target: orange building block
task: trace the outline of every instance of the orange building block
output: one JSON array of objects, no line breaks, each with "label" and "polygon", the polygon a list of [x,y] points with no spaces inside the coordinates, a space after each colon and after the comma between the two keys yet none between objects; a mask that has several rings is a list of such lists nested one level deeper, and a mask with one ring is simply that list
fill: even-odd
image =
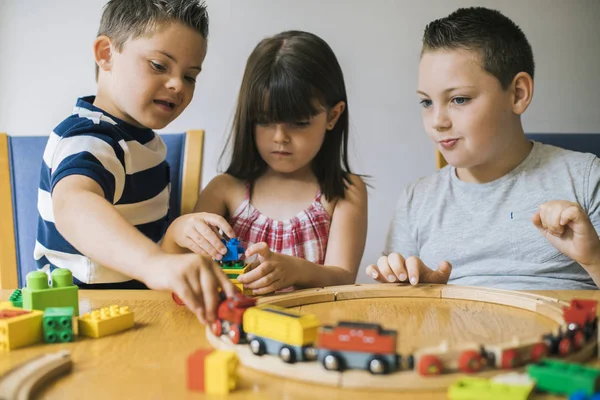
[{"label": "orange building block", "polygon": [[29,311],[23,310],[19,308],[9,307],[0,308],[0,351],[7,351],[41,342],[43,337],[42,326],[43,312],[37,310]]},{"label": "orange building block", "polygon": [[202,391],[208,394],[222,395],[227,394],[236,387],[237,379],[237,369],[239,362],[237,355],[234,351],[226,351],[207,349],[201,349],[191,354],[188,358],[188,389],[191,391]]},{"label": "orange building block", "polygon": [[78,322],[79,334],[85,336],[97,338],[105,336],[128,329],[134,326],[134,315],[127,306],[121,307],[117,305],[113,305],[83,315],[79,317]]}]

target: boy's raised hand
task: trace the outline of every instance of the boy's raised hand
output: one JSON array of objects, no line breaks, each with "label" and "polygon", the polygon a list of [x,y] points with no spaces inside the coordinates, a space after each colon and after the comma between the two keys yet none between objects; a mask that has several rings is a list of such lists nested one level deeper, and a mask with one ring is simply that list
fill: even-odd
[{"label": "boy's raised hand", "polygon": [[562,200],[555,200],[544,203],[539,206],[539,210],[532,218],[533,223],[553,246],[561,252],[584,267],[596,265],[600,265],[600,240],[597,233],[588,216],[579,204]]},{"label": "boy's raised hand", "polygon": [[388,256],[383,256],[379,258],[377,265],[369,265],[366,270],[367,275],[377,281],[382,283],[397,282],[406,282],[407,280],[413,285],[420,283],[427,283],[444,284],[448,282],[452,268],[451,264],[446,261],[441,262],[435,271],[426,266],[420,258],[412,256],[406,259],[398,253],[392,253]]},{"label": "boy's raised hand", "polygon": [[297,282],[297,268],[294,267],[295,261],[295,257],[281,254],[271,251],[266,242],[261,242],[253,245],[248,248],[245,253],[247,258],[257,255],[257,265],[250,271],[237,277],[238,281],[243,284],[245,288],[252,289],[255,295],[267,294],[282,289],[288,288]]},{"label": "boy's raised hand", "polygon": [[218,288],[221,287],[228,297],[233,296],[237,289],[228,279],[221,269],[220,265],[207,256],[190,253],[185,254],[164,254],[156,258],[155,268],[148,266],[147,278],[143,280],[150,289],[165,290],[175,293],[198,318],[204,324],[213,322],[216,317],[216,312],[219,302]]},{"label": "boy's raised hand", "polygon": [[216,214],[200,212],[202,213],[196,213],[186,214],[179,217],[171,224],[165,236],[166,240],[174,241],[180,247],[190,249],[193,253],[208,255],[214,259],[219,260],[228,252],[221,240],[218,229],[222,230],[224,234],[231,238],[236,237],[235,232],[226,220],[221,216]]}]

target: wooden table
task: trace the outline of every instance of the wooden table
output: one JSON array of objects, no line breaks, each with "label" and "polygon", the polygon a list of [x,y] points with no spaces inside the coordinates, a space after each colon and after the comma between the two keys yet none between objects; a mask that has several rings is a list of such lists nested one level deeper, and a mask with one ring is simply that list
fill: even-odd
[{"label": "wooden table", "polygon": [[[0,374],[17,364],[37,355],[68,349],[72,355],[74,370],[40,392],[40,397],[50,399],[203,399],[203,394],[188,392],[186,386],[186,360],[188,355],[196,349],[208,346],[203,327],[186,308],[175,305],[168,293],[149,291],[80,291],[80,311],[84,312],[113,304],[127,305],[135,312],[136,326],[132,330],[101,339],[79,338],[75,343],[40,345],[17,350],[0,355]],[[555,324],[545,317],[510,307],[468,301],[413,299],[372,299],[341,301],[303,306],[302,311],[316,313],[323,323],[332,323],[341,319],[383,323],[386,328],[399,329],[398,348],[399,352],[409,352],[418,347],[436,344],[445,337],[452,343],[472,340],[493,343],[518,335],[548,332]],[[445,391],[392,393],[379,391],[349,391],[276,378],[241,367],[238,388],[230,397],[234,399],[366,399],[387,399],[402,400],[447,399]],[[567,300],[574,298],[588,298],[600,300],[600,291],[540,291],[535,293]],[[536,395],[533,399],[560,399],[560,397]],[[1,300],[7,299],[11,291],[0,291]]]}]

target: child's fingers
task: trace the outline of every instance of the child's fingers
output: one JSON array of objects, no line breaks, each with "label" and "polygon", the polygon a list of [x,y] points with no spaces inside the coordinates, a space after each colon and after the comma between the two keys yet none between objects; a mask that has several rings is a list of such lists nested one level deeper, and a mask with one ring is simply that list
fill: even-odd
[{"label": "child's fingers", "polygon": [[407,272],[405,266],[405,259],[401,254],[393,252],[388,257],[388,263],[393,272],[398,278],[400,282],[406,281],[408,277]]},{"label": "child's fingers", "polygon": [[203,221],[194,221],[194,228],[195,232],[190,233],[190,237],[197,242],[197,244],[210,254],[214,259],[220,259],[223,255],[227,253],[227,249],[222,242],[220,237],[214,232],[212,228]]},{"label": "child's fingers", "polygon": [[371,264],[367,266],[366,270],[366,274],[372,278],[373,279],[379,282],[384,283],[388,282],[380,273],[376,265]]},{"label": "child's fingers", "polygon": [[532,223],[533,221],[534,226],[540,230],[544,230],[545,229],[543,226],[541,219],[540,213],[538,212],[536,212],[532,218]]},{"label": "child's fingers", "polygon": [[202,255],[211,256],[212,258],[212,255],[210,254],[201,247],[193,240],[188,236],[187,238],[186,236],[184,243],[182,243],[182,245],[190,250],[194,253]]},{"label": "child's fingers", "polygon": [[423,262],[420,258],[413,256],[406,259],[405,263],[409,278],[409,280],[412,285],[416,285],[419,281],[421,273],[427,273],[427,270],[430,270]]},{"label": "child's fingers", "polygon": [[263,275],[257,279],[247,283],[244,283],[244,287],[252,290],[267,287],[279,279],[277,275],[273,269]]},{"label": "child's fingers", "polygon": [[198,278],[195,278],[197,285],[193,285],[197,288],[194,290],[188,278],[184,276],[180,281],[175,291],[177,295],[190,310],[196,314],[199,320],[203,323],[205,322],[204,309],[204,303],[201,288],[198,281]]},{"label": "child's fingers", "polygon": [[262,295],[271,293],[282,288],[281,280],[274,280],[270,285],[253,290],[253,294],[256,295]]},{"label": "child's fingers", "polygon": [[262,261],[263,261],[269,258],[271,254],[271,252],[269,248],[267,243],[263,242],[261,242],[252,245],[248,247],[245,253],[245,257],[250,257],[256,255],[260,257],[262,257]]},{"label": "child's fingers", "polygon": [[442,261],[438,266],[436,270],[432,270],[426,267],[426,269],[420,272],[420,281],[424,283],[446,284],[448,282],[452,269],[452,267],[450,263],[446,261]]},{"label": "child's fingers", "polygon": [[[207,213],[203,213],[203,219],[211,225],[220,228],[227,237],[231,238],[235,238],[236,236],[235,232],[226,219],[219,215],[215,214]],[[223,244],[219,238],[219,243],[223,248],[226,253],[226,248]]]},{"label": "child's fingers", "polygon": [[572,205],[561,212],[559,220],[560,225],[565,226],[570,222],[576,222],[582,218],[584,214],[582,209],[578,206]]},{"label": "child's fingers", "polygon": [[201,271],[201,284],[203,295],[204,302],[205,306],[205,318],[208,323],[211,323],[215,320],[217,308],[220,300],[218,290],[218,281],[213,271],[207,270]]},{"label": "child's fingers", "polygon": [[398,279],[396,275],[389,265],[388,258],[387,256],[383,256],[378,259],[377,266],[378,270],[381,275],[381,276],[386,280],[382,282],[396,282]]},{"label": "child's fingers", "polygon": [[552,234],[556,236],[560,236],[564,231],[564,227],[560,223],[560,218],[561,212],[563,208],[560,203],[552,202],[542,204],[539,208],[539,211],[542,227],[548,231]]},{"label": "child's fingers", "polygon": [[267,261],[262,263],[258,266],[252,270],[246,273],[239,275],[237,279],[241,283],[247,285],[252,283],[260,279],[270,273],[274,270],[274,265],[270,262]]}]

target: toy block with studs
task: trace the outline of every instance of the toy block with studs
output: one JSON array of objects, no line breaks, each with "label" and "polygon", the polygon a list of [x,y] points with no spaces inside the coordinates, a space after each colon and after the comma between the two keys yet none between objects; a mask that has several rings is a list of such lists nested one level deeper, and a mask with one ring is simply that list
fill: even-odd
[{"label": "toy block with studs", "polygon": [[73,323],[74,311],[72,307],[61,307],[59,308],[47,308],[44,313],[43,318],[43,329],[44,341],[47,343],[57,343],[70,342],[74,341]]},{"label": "toy block with studs", "polygon": [[31,345],[42,341],[42,324],[43,312],[35,310],[29,311],[13,307],[0,308],[0,351],[9,351],[14,349]]},{"label": "toy block with studs", "polygon": [[221,395],[225,395],[236,388],[237,380],[237,368],[239,364],[239,360],[235,351],[227,351],[207,349],[199,349],[188,357],[188,389],[192,391],[201,391],[208,394]]},{"label": "toy block with studs", "polygon": [[12,304],[15,307],[22,308],[23,304],[22,297],[22,293],[20,289],[15,289],[11,295],[10,294],[9,300]]},{"label": "toy block with studs", "polygon": [[23,308],[27,310],[38,310],[43,311],[47,308],[52,307],[73,307],[75,315],[79,315],[78,294],[78,287],[73,284],[73,277],[71,271],[67,269],[56,269],[51,273],[52,285],[50,286],[48,282],[48,277],[46,273],[42,271],[33,271],[27,274],[27,285],[22,289],[23,303]]},{"label": "toy block with studs", "polygon": [[80,316],[78,322],[79,334],[85,336],[97,338],[105,336],[122,331],[126,330],[134,326],[134,313],[126,306],[112,305]]}]

